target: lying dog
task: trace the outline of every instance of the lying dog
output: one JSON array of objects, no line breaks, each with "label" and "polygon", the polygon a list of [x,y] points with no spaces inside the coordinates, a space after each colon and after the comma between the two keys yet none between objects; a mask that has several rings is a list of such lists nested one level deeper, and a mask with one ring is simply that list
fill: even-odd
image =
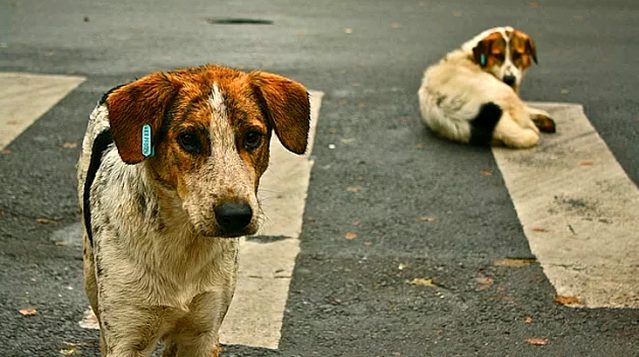
[{"label": "lying dog", "polygon": [[461,48],[449,53],[438,63],[426,69],[418,94],[422,118],[435,134],[445,138],[465,143],[480,144],[501,144],[515,148],[528,148],[538,144],[540,131],[551,133],[555,131],[555,123],[546,112],[528,107],[518,96],[518,91],[525,72],[533,61],[537,63],[536,46],[532,39],[524,33],[509,27],[498,27],[485,31],[463,44]]},{"label": "lying dog", "polygon": [[115,88],[105,95],[91,114],[78,166],[78,192],[84,223],[84,268],[86,293],[100,324],[101,353],[105,356],[147,356],[159,340],[166,342],[163,356],[215,356],[219,353],[218,330],[233,296],[237,273],[238,236],[256,233],[260,219],[260,210],[256,195],[260,178],[269,162],[269,142],[273,130],[287,150],[301,155],[306,149],[310,115],[309,98],[306,90],[301,84],[277,75],[264,72],[245,73],[229,68],[209,65],[201,67],[149,74],[131,83]]}]

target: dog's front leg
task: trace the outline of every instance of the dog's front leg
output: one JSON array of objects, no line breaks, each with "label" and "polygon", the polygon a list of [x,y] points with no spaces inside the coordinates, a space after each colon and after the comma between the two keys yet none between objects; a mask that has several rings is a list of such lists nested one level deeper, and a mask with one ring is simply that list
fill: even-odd
[{"label": "dog's front leg", "polygon": [[539,132],[528,127],[523,127],[513,120],[512,116],[508,112],[504,112],[493,133],[493,139],[509,147],[516,148],[529,148],[537,144],[539,140]]},{"label": "dog's front leg", "polygon": [[100,317],[102,349],[103,356],[108,357],[146,357],[152,352],[159,338],[160,333],[161,313],[156,308],[140,307],[129,305],[122,301],[110,301],[100,298]]},{"label": "dog's front leg", "polygon": [[219,357],[222,350],[217,338],[217,333],[206,333],[193,337],[189,344],[178,343],[177,341],[172,339],[165,341],[165,346],[162,357],[185,357],[189,356],[200,357]]},{"label": "dog's front leg", "polygon": [[189,312],[178,320],[173,329],[165,338],[166,348],[162,357],[218,357],[221,351],[219,340],[218,331],[228,309],[233,295],[235,283],[233,273],[230,280],[221,285],[214,291],[203,293],[195,297],[189,307]]},{"label": "dog's front leg", "polygon": [[547,112],[542,110],[533,108],[526,106],[525,109],[528,114],[529,118],[540,131],[548,133],[556,133],[556,126],[554,121]]}]

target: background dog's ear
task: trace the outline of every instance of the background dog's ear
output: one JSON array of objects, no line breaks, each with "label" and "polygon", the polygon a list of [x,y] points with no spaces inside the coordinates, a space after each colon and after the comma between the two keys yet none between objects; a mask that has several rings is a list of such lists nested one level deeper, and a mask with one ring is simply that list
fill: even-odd
[{"label": "background dog's ear", "polygon": [[126,164],[135,164],[142,161],[147,157],[143,154],[142,141],[142,127],[150,124],[151,132],[150,138],[152,147],[156,145],[158,140],[163,118],[170,103],[178,89],[164,73],[158,72],[151,74],[118,88],[108,95],[106,102],[109,114],[109,119],[112,136],[121,158]]},{"label": "background dog's ear", "polygon": [[264,72],[251,72],[251,83],[262,111],[272,125],[277,136],[282,144],[289,150],[298,154],[303,154],[307,147],[310,122],[310,106],[309,97],[305,87],[299,83],[275,74]]},{"label": "background dog's ear", "polygon": [[474,61],[480,65],[481,67],[485,67],[488,63],[488,59],[492,45],[493,39],[489,38],[486,38],[477,43],[477,44],[473,49],[473,53]]},{"label": "background dog's ear", "polygon": [[528,37],[526,40],[526,50],[528,54],[532,57],[535,64],[538,64],[537,55],[536,46],[532,38]]}]

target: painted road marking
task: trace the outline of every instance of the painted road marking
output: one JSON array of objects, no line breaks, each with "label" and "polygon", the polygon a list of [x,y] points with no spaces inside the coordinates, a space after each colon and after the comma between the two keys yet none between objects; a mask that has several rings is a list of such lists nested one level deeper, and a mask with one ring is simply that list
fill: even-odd
[{"label": "painted road marking", "polygon": [[593,308],[602,307],[622,307],[639,308],[639,192],[636,186],[628,177],[586,117],[580,104],[538,103],[532,105],[547,110],[557,121],[558,133],[554,135],[544,135],[539,147],[529,150],[511,150],[494,147],[493,152],[503,176],[532,251],[559,295],[578,298],[580,303],[574,305]]},{"label": "painted road marking", "polygon": [[322,92],[311,92],[311,130],[309,134],[309,145],[305,155],[297,156],[287,151],[275,138],[271,144],[271,159],[269,168],[262,178],[259,193],[266,219],[258,235],[279,238],[274,241],[264,242],[242,239],[240,247],[240,264],[238,281],[234,298],[221,328],[220,337],[222,343],[277,349],[281,335],[281,328],[293,270],[299,250],[299,236],[301,232],[305,203],[313,161],[310,156],[321,104]]},{"label": "painted road marking", "polygon": [[8,144],[54,105],[86,79],[76,76],[46,75],[23,73],[9,73],[0,73],[0,150],[4,149]]}]

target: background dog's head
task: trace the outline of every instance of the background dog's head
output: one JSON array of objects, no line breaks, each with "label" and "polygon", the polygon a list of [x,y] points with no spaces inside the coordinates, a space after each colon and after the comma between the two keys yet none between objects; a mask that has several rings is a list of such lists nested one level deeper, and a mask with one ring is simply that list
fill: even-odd
[{"label": "background dog's head", "polygon": [[525,72],[531,65],[533,61],[537,63],[536,47],[534,42],[528,35],[523,32],[510,27],[497,27],[483,32],[463,46],[471,51],[474,62],[478,65],[485,71],[492,74],[515,90],[518,91]]},{"label": "background dog's head", "polygon": [[[230,237],[255,233],[258,227],[259,206],[256,195],[260,178],[266,169],[269,161],[269,143],[273,129],[285,148],[301,155],[306,149],[309,129],[310,109],[307,91],[301,84],[274,74],[263,72],[245,72],[211,65],[189,69],[153,73],[114,90],[106,99],[112,135],[120,156],[127,164],[144,163],[153,181],[179,198],[179,203],[197,232],[207,236]],[[149,156],[143,153],[142,131],[144,126],[151,127],[151,138],[154,154]]]}]

